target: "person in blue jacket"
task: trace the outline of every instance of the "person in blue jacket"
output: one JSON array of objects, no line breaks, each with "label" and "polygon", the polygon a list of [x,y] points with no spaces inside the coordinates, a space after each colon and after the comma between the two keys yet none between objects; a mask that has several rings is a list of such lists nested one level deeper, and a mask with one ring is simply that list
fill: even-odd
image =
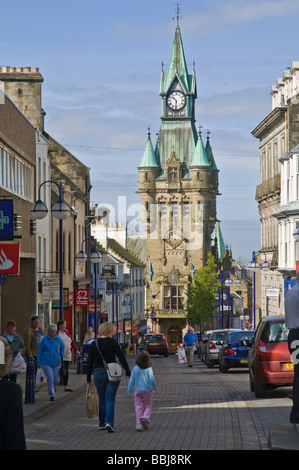
[{"label": "person in blue jacket", "polygon": [[48,335],[42,338],[39,348],[37,358],[37,365],[39,368],[42,367],[47,379],[47,383],[50,399],[50,401],[55,401],[55,388],[58,383],[60,375],[60,371],[63,355],[64,357],[65,351],[64,344],[60,337],[56,334],[57,332],[57,326],[54,324],[50,324],[48,328]]},{"label": "person in blue jacket", "polygon": [[136,359],[136,366],[134,367],[129,380],[127,393],[130,394],[134,386],[134,400],[136,416],[136,427],[137,431],[141,431],[149,429],[149,425],[152,407],[152,401],[151,392],[153,388],[158,394],[158,388],[154,376],[152,368],[152,363],[149,355],[147,351],[141,351]]}]

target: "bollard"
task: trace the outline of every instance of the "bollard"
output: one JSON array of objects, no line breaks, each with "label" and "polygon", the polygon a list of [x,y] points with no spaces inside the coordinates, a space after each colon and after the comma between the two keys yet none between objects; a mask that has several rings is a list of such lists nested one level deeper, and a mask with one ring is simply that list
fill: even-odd
[{"label": "bollard", "polygon": [[77,374],[83,374],[83,355],[82,348],[80,348],[80,356],[77,356]]},{"label": "bollard", "polygon": [[25,403],[35,403],[35,361],[33,357],[27,357],[26,379],[25,396]]}]

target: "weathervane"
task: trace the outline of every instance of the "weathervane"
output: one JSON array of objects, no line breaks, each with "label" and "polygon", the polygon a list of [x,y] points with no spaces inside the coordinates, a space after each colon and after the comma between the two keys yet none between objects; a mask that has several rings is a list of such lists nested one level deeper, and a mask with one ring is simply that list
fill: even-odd
[{"label": "weathervane", "polygon": [[[179,27],[179,20],[183,18],[180,18],[179,14],[181,10],[180,8],[180,4],[178,3],[176,4],[176,8],[175,12],[176,11],[177,27]],[[172,18],[175,19],[175,17]]]}]

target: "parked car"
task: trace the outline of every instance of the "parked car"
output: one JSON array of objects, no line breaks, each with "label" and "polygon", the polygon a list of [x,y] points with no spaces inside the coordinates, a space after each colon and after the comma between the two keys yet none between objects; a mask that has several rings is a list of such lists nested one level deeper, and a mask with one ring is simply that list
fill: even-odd
[{"label": "parked car", "polygon": [[211,334],[212,330],[207,330],[207,331],[203,333],[200,340],[199,341],[197,352],[198,353],[198,357],[203,361],[204,361],[204,354],[205,348],[208,342],[208,340]]},{"label": "parked car", "polygon": [[226,335],[222,346],[219,351],[219,372],[227,373],[230,368],[241,368],[248,367],[248,352],[252,344],[255,332],[254,330],[242,330],[238,331],[229,331]]},{"label": "parked car", "polygon": [[144,338],[146,342],[146,350],[147,350],[149,354],[156,354],[163,355],[168,358],[169,352],[168,344],[164,335],[160,334],[149,333],[151,334],[146,334],[145,333]]},{"label": "parked car", "polygon": [[228,331],[233,331],[233,329],[217,329],[219,330],[214,330],[212,331],[207,344],[206,345],[204,352],[204,361],[208,368],[210,368],[217,364],[218,364],[218,359],[219,349],[222,347],[223,341]]},{"label": "parked car", "polygon": [[250,389],[254,392],[256,397],[261,398],[265,397],[266,391],[284,386],[292,386],[294,374],[294,369],[288,347],[288,329],[286,326],[284,316],[272,316],[263,318],[259,323],[257,328],[252,347],[249,351],[248,357]]}]

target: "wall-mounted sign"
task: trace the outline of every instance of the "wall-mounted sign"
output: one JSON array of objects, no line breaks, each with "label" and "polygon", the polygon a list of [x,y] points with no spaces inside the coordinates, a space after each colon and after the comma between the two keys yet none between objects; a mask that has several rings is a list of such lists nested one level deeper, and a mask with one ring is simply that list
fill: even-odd
[{"label": "wall-mounted sign", "polygon": [[42,292],[43,300],[51,300],[58,299],[60,294],[60,278],[58,277],[44,277],[42,283],[43,283],[42,288]]},{"label": "wall-mounted sign", "polygon": [[89,304],[89,289],[76,289],[76,305],[79,306],[88,306]]},{"label": "wall-mounted sign", "polygon": [[0,240],[13,240],[14,238],[14,223],[13,214],[13,201],[11,200],[0,200]]},{"label": "wall-mounted sign", "polygon": [[20,244],[0,244],[0,273],[11,274],[19,274],[20,268]]}]

